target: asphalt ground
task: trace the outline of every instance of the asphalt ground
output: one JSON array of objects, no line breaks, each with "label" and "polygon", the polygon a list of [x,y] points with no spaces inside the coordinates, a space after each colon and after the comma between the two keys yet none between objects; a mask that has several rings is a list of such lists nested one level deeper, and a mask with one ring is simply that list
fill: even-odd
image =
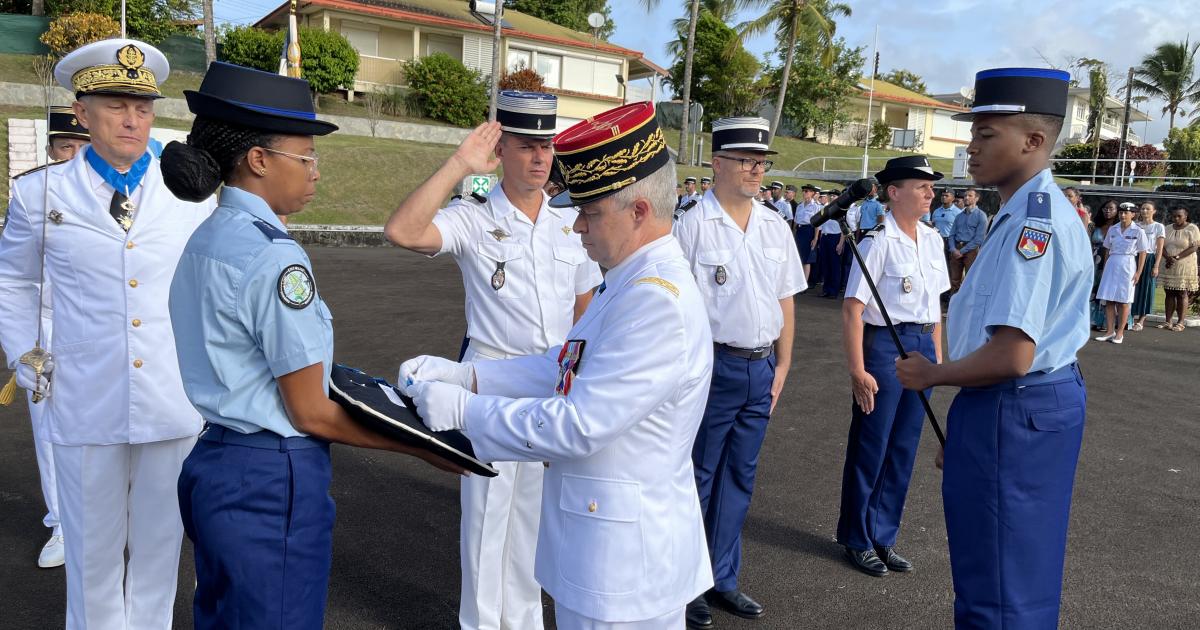
[{"label": "asphalt ground", "polygon": [[[1075,489],[1061,618],[1062,628],[1200,628],[1200,587],[1194,546],[1200,526],[1200,428],[1196,404],[1200,359],[1200,334],[1150,330],[1128,333],[1123,346],[1090,342],[1080,354],[1089,392],[1088,419]],[[764,618],[750,622],[716,611],[718,628],[951,628],[952,590],[940,492],[940,473],[933,465],[937,442],[928,427],[924,434],[897,549],[916,564],[914,573],[872,579],[849,568],[833,540],[850,406],[850,393],[840,343],[839,303],[807,295],[798,298],[794,364],[762,451],[754,500],[744,532],[743,589],[767,606]],[[459,589],[457,479],[411,458],[388,453],[335,447],[333,492],[338,511],[326,620],[328,628],[455,628]],[[457,269],[449,258],[430,260],[390,248],[352,249],[310,248],[318,284],[334,314],[337,360],[392,378],[403,359],[427,353],[456,357],[464,328],[462,291]],[[62,628],[65,614],[64,570],[38,570],[35,559],[49,532],[40,525],[43,510],[27,413],[20,404],[0,409],[0,627],[19,629]],[[190,628],[193,569],[190,545],[184,542],[174,623]],[[945,388],[934,393],[933,408],[943,419],[954,392]],[[547,620],[552,619],[552,604],[546,599]]]}]

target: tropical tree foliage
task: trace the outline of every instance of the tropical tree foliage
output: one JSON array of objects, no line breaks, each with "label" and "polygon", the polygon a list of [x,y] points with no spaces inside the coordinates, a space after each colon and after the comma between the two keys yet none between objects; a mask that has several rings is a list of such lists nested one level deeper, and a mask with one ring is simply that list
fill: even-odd
[{"label": "tropical tree foliage", "polygon": [[852,9],[846,4],[829,0],[758,0],[751,3],[761,6],[765,4],[765,12],[758,17],[739,24],[737,28],[740,37],[744,38],[766,33],[775,33],[783,45],[783,64],[771,129],[772,136],[778,128],[785,105],[790,76],[798,49],[818,53],[817,58],[824,67],[829,68],[835,62],[834,38],[836,30],[835,17],[849,17]]},{"label": "tropical tree foliage", "polygon": [[1169,42],[1161,44],[1151,53],[1145,56],[1140,65],[1134,69],[1133,89],[1164,102],[1163,113],[1169,115],[1169,127],[1174,127],[1175,115],[1188,116],[1188,111],[1184,105],[1200,104],[1200,81],[1196,77],[1196,57],[1200,42],[1192,44],[1186,39],[1181,42]]},{"label": "tropical tree foliage", "polygon": [[922,77],[915,73],[906,69],[895,69],[877,78],[884,81],[904,88],[917,93],[926,95],[928,94],[927,87]]},{"label": "tropical tree foliage", "polygon": [[[690,21],[688,17],[690,10],[691,0],[683,0],[682,5],[685,16],[672,20],[672,30],[680,36],[666,44],[668,53],[678,61],[682,60],[686,47],[686,36],[688,32]],[[733,22],[737,8],[737,0],[699,0],[699,15],[706,13],[718,19],[724,24],[729,24]]]},{"label": "tropical tree foliage", "polygon": [[[782,113],[790,127],[801,137],[807,136],[809,131],[830,133],[850,121],[849,100],[855,93],[862,77],[861,68],[864,60],[863,47],[850,48],[841,37],[831,42],[832,61],[826,65],[824,51],[812,50],[803,51],[794,61],[792,72],[786,72],[784,67],[773,68],[769,73],[769,89],[786,95],[782,108],[777,108],[776,119]],[[779,84],[785,75],[790,84],[781,90]]]},{"label": "tropical tree foliage", "polygon": [[1184,128],[1170,129],[1164,143],[1164,147],[1171,160],[1192,160],[1192,163],[1172,163],[1168,165],[1168,174],[1177,177],[1200,177],[1200,125],[1194,124]]},{"label": "tropical tree foliage", "polygon": [[599,13],[605,17],[605,24],[599,31],[599,37],[606,39],[612,35],[615,27],[611,17],[611,11],[606,0],[505,0],[504,8],[530,15],[577,31],[591,33],[593,29],[586,19],[592,13]]},{"label": "tropical tree foliage", "polygon": [[[747,114],[754,110],[760,95],[753,83],[760,67],[757,59],[742,47],[735,31],[720,18],[702,9],[695,30],[695,48],[693,62],[691,99],[702,104],[706,122],[727,116]],[[685,75],[684,59],[680,55],[671,69],[666,82],[677,92],[681,91]],[[688,24],[683,23],[677,40],[682,46],[686,46]]]}]

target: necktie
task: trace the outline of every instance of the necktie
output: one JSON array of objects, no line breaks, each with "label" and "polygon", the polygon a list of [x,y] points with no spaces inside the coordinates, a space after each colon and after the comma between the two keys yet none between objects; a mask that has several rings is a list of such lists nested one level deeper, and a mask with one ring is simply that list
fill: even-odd
[{"label": "necktie", "polygon": [[110,214],[122,229],[127,232],[132,228],[134,207],[132,203],[124,193],[118,190],[114,192],[110,204],[109,210]]}]

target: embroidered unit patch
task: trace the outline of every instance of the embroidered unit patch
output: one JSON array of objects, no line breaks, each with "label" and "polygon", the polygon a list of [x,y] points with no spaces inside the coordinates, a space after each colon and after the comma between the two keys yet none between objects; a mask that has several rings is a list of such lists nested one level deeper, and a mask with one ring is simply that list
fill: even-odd
[{"label": "embroidered unit patch", "polygon": [[295,264],[287,267],[280,274],[278,284],[278,291],[280,299],[286,306],[296,309],[302,309],[308,306],[315,296],[315,290],[313,280],[308,270],[302,265]]}]

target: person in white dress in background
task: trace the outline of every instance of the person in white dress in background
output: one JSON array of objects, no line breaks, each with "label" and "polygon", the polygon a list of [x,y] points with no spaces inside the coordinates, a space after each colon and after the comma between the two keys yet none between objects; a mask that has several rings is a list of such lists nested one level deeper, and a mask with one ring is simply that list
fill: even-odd
[{"label": "person in white dress in background", "polygon": [[1118,344],[1122,343],[1125,327],[1134,297],[1136,281],[1141,275],[1149,245],[1146,232],[1134,222],[1137,206],[1127,202],[1120,205],[1118,214],[1119,222],[1108,229],[1103,242],[1107,257],[1096,298],[1106,303],[1106,328],[1103,334],[1096,337],[1096,341],[1108,341]]}]

